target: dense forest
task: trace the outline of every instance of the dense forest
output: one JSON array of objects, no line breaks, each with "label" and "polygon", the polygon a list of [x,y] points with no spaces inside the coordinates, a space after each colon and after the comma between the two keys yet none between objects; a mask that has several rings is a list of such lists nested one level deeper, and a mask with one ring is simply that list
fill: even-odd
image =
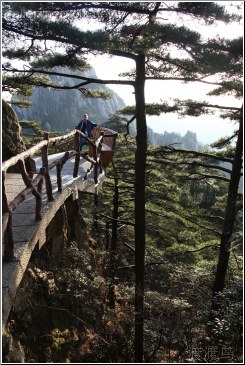
[{"label": "dense forest", "polygon": [[[88,88],[92,83],[127,85],[134,87],[135,105],[123,107],[111,123],[123,122],[124,133],[119,136],[113,165],[105,172],[107,177],[99,196],[80,196],[82,244],[72,240],[57,263],[49,255],[48,242],[39,254],[35,252],[21,285],[10,317],[4,350],[10,345],[9,332],[24,362],[242,362],[242,195],[239,189],[242,174],[243,132],[242,80],[243,66],[243,37],[228,39],[218,37],[208,38],[202,29],[215,26],[221,21],[228,28],[231,23],[241,21],[241,4],[235,7],[235,13],[215,2],[29,2],[11,2],[3,4],[3,54],[6,60],[3,65],[3,90],[28,97],[35,86],[54,90],[78,90],[88,98],[108,98],[108,91]],[[153,147],[149,142],[145,116],[172,112],[182,116],[190,115],[196,118],[215,111],[218,117],[234,121],[234,133],[212,143],[213,152],[190,150],[174,144]],[[150,80],[158,81],[171,80],[182,82],[189,87],[194,83],[214,85],[208,96],[217,96],[217,104],[204,100],[177,99],[148,104],[145,99],[145,83]],[[89,68],[86,58],[88,54],[113,56],[131,60],[135,67],[116,80],[97,79],[49,70],[55,67],[67,67],[84,72]],[[101,27],[93,31],[79,26],[79,21],[97,21]],[[73,85],[53,82],[50,76],[58,76],[76,80]],[[238,102],[233,106],[224,105],[219,96],[231,95]],[[12,64],[16,59],[29,63],[21,69]],[[129,136],[132,122],[136,127],[135,137]],[[27,106],[29,101],[15,100],[16,105]],[[14,362],[8,355],[6,350],[6,362]]]},{"label": "dense forest", "polygon": [[[95,207],[93,195],[80,194],[80,206],[83,223],[81,227],[82,244],[71,240],[59,260],[50,258],[48,244],[32,258],[16,297],[9,324],[15,340],[19,342],[26,362],[76,362],[80,363],[133,362],[134,312],[134,191],[133,187],[135,142],[132,137],[127,140],[120,134],[113,165],[107,171],[107,177],[99,194],[99,202]],[[242,216],[238,215],[234,234],[237,238],[237,243],[233,248],[228,272],[226,289],[218,297],[220,308],[212,322],[210,311],[213,283],[217,261],[228,183],[221,171],[219,179],[210,181],[194,179],[193,168],[187,169],[175,164],[167,164],[162,160],[160,169],[152,153],[180,161],[181,152],[170,148],[154,148],[150,146],[147,161],[146,215],[145,314],[145,362],[242,362],[242,249],[239,238],[242,228]],[[207,168],[201,168],[203,174],[207,172]]]}]

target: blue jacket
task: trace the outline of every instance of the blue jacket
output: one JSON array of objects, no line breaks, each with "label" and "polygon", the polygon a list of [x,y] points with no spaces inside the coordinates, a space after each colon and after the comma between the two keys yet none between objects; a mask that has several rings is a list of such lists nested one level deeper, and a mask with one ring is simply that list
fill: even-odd
[{"label": "blue jacket", "polygon": [[76,127],[76,129],[80,130],[82,132],[87,135],[87,137],[91,138],[92,136],[92,129],[98,125],[89,120],[86,121],[88,122],[83,122],[85,121],[81,120]]}]

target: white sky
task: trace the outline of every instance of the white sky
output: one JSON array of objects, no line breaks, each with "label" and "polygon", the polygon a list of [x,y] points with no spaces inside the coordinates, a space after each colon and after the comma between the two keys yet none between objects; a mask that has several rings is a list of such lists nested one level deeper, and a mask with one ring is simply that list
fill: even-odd
[{"label": "white sky", "polygon": [[[148,126],[158,133],[171,132],[177,132],[183,136],[188,130],[197,133],[197,140],[203,143],[210,144],[215,140],[231,134],[234,129],[234,123],[228,120],[223,120],[215,116],[202,116],[197,118],[191,117],[178,118],[176,114],[170,113],[159,116],[147,117],[147,122]],[[147,103],[154,102],[156,103],[173,98],[187,99],[192,97],[196,100],[208,100],[220,105],[240,107],[242,103],[231,97],[224,97],[220,98],[214,97],[206,97],[206,93],[212,89],[212,86],[200,83],[196,83],[190,86],[190,85],[175,81],[146,81],[145,96]],[[98,57],[90,61],[96,72],[98,78],[109,79],[118,79],[118,74],[131,69],[134,63],[126,59],[103,57]],[[133,93],[134,89],[130,86],[118,85],[106,85],[113,90],[125,101],[126,105],[135,105],[135,97]]]},{"label": "white sky", "polygon": [[[173,114],[163,114],[158,117],[147,117],[147,122],[148,126],[158,133],[171,132],[176,132],[183,135],[189,130],[196,133],[198,141],[208,144],[221,137],[232,134],[234,128],[233,123],[227,120],[222,120],[214,116],[203,116],[198,118],[190,117],[179,119],[177,115]],[[146,103],[155,102],[168,101],[172,98],[177,98],[184,99],[193,98],[196,100],[208,100],[216,104],[230,106],[240,107],[242,103],[231,97],[225,97],[221,98],[214,97],[210,98],[206,97],[206,93],[212,89],[212,86],[199,83],[186,84],[176,81],[147,81],[145,91]],[[91,57],[88,60],[95,70],[98,78],[105,79],[119,79],[118,74],[134,69],[134,62],[130,59],[119,57],[101,56]],[[191,20],[186,20],[186,25],[191,29],[197,30],[208,38],[223,37],[231,39],[243,35],[243,21],[239,24],[224,24],[219,21],[217,25],[201,26],[199,22]],[[115,91],[125,102],[126,105],[134,105],[135,99],[133,92],[133,87],[121,85],[106,85],[111,89]],[[240,1],[219,1],[220,4],[230,7],[233,12],[236,5],[244,4]],[[82,25],[83,29],[88,27],[91,31],[99,27],[95,23],[87,22],[84,20]],[[176,21],[171,14],[171,21]],[[241,15],[244,9],[240,9]]]},{"label": "white sky", "polygon": [[[228,120],[223,120],[214,116],[203,116],[198,118],[190,117],[179,119],[177,115],[171,114],[163,114],[158,117],[147,117],[147,122],[148,126],[158,133],[164,133],[164,131],[173,132],[177,132],[183,135],[189,130],[196,132],[198,141],[208,144],[221,137],[229,135],[234,131],[234,124]],[[146,103],[155,102],[167,101],[172,98],[177,98],[184,99],[193,98],[196,100],[208,100],[220,105],[240,107],[242,102],[236,100],[232,97],[215,97],[209,98],[205,95],[215,87],[201,83],[184,84],[177,81],[147,81],[145,91]],[[118,79],[120,73],[128,71],[134,67],[134,61],[125,58],[104,56],[99,57],[90,58],[90,63],[94,68],[98,78],[109,79]],[[202,26],[198,23],[194,24],[192,20],[187,26],[205,34],[207,38],[223,37],[231,39],[243,35],[243,21],[239,24],[224,24],[219,21],[219,25]],[[132,86],[116,85],[108,85],[108,87],[115,91],[125,101],[126,105],[134,105],[135,101]],[[242,3],[239,1],[223,2],[218,2],[230,6],[233,11],[235,6]],[[243,15],[243,8],[241,12]]]}]

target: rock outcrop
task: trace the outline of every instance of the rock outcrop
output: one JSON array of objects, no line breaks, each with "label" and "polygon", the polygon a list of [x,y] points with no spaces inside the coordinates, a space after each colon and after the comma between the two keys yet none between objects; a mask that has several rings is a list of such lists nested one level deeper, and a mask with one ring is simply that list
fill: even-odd
[{"label": "rock outcrop", "polygon": [[[25,145],[21,136],[21,128],[16,114],[9,104],[4,100],[2,100],[2,161],[5,161],[14,156],[26,150]],[[35,166],[33,161],[30,157],[26,161],[26,166],[28,173],[31,169],[35,173]],[[17,166],[11,168],[11,172],[19,172]]]},{"label": "rock outcrop", "polygon": [[26,149],[23,141],[21,135],[21,128],[18,121],[17,116],[15,112],[5,100],[2,100],[2,162],[22,152]]}]

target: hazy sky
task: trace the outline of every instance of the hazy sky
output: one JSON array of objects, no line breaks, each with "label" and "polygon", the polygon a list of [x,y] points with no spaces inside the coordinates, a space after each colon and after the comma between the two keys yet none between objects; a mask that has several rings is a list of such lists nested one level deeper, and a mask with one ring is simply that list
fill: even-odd
[{"label": "hazy sky", "polygon": [[[190,117],[178,118],[177,114],[162,114],[161,116],[147,117],[147,122],[148,126],[158,133],[171,132],[177,132],[184,135],[189,129],[197,134],[197,138],[200,142],[208,144],[221,137],[229,135],[234,131],[234,123],[228,120],[223,120],[214,115],[207,115],[196,118]],[[208,100],[220,105],[241,107],[241,102],[231,97],[218,97],[207,98],[206,93],[214,87],[200,83],[195,83],[192,85],[174,81],[147,81],[145,94],[147,103],[154,102],[161,102],[161,100],[168,100],[172,98],[177,98],[184,99],[193,97],[196,100]],[[91,60],[91,64],[95,69],[97,76],[104,79],[118,79],[118,73],[128,70],[133,67],[133,62],[127,59],[102,57]],[[123,99],[127,105],[134,105],[135,101],[135,97],[133,93],[133,87],[130,86],[112,85],[107,86],[119,94]]]},{"label": "hazy sky", "polygon": [[[171,114],[163,114],[158,117],[147,117],[147,123],[155,132],[164,133],[164,131],[173,132],[177,132],[183,135],[189,130],[195,132],[199,141],[205,143],[210,143],[219,138],[231,134],[234,128],[233,122],[226,120],[222,120],[214,116],[205,116],[197,118],[189,117],[178,119],[177,115]],[[172,98],[178,98],[182,99],[193,98],[196,100],[208,100],[218,105],[241,107],[241,101],[237,101],[232,97],[215,97],[209,98],[205,95],[214,87],[200,83],[184,84],[177,81],[147,81],[146,84],[145,94],[147,103],[154,102],[168,101]],[[133,68],[135,63],[127,58],[105,56],[104,56],[89,59],[97,74],[98,78],[109,79],[118,79],[118,75]],[[206,37],[211,38],[219,36],[232,39],[243,35],[243,25],[231,24],[227,25],[220,22],[218,25],[205,26],[201,26],[197,23],[195,24],[191,23],[186,25],[205,34]],[[135,101],[132,86],[109,85],[107,86],[117,92],[123,99],[127,105],[134,105]],[[237,5],[241,1],[234,1],[232,2],[219,2],[221,3]]]},{"label": "hazy sky", "polygon": [[[163,114],[158,117],[147,117],[147,123],[156,133],[173,132],[177,132],[183,135],[189,130],[196,133],[198,141],[208,144],[221,137],[229,135],[233,132],[234,127],[233,123],[228,120],[223,120],[214,116],[203,116],[198,118],[190,117],[179,119],[177,115],[173,114]],[[242,102],[230,97],[217,98],[217,97],[208,98],[206,94],[214,87],[200,83],[184,84],[178,81],[147,81],[145,91],[146,103],[154,102],[169,101],[173,98],[185,99],[192,98],[196,100],[206,100],[220,105],[240,107]],[[133,61],[129,59],[120,57],[98,56],[94,57],[90,56],[89,61],[95,70],[98,78],[104,79],[119,79],[119,74],[130,70],[135,66]],[[223,37],[232,39],[244,34],[242,20],[241,24],[224,24],[221,22],[207,26],[201,26],[199,21],[185,20],[185,24],[190,28],[198,31],[206,38]],[[125,101],[126,105],[135,105],[135,98],[133,92],[133,87],[121,85],[106,85],[116,92]],[[98,23],[85,20],[81,23],[80,20],[76,25],[83,29],[87,28],[91,30],[98,28]],[[232,11],[236,10],[235,6],[240,4],[243,8],[243,2],[239,1],[219,1],[217,3],[230,7]],[[179,19],[175,19],[172,13],[171,18],[172,23],[179,22]],[[238,10],[243,14],[243,9]]]}]

